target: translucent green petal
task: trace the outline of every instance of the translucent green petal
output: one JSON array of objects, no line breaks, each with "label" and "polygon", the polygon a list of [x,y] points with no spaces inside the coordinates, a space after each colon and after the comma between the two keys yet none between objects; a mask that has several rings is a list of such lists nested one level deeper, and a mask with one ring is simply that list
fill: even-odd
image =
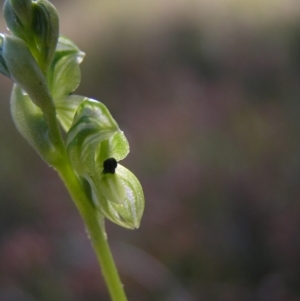
[{"label": "translucent green petal", "polygon": [[119,130],[113,134],[108,140],[109,141],[103,141],[99,146],[96,151],[96,168],[98,171],[102,171],[103,167],[103,163],[106,159],[110,158],[114,158],[117,161],[124,159],[128,154],[129,152],[129,144],[123,132]]},{"label": "translucent green petal", "polygon": [[[126,168],[119,164],[115,174],[123,185],[126,193],[125,199],[118,202],[109,199],[104,187],[105,183],[101,180],[100,183],[95,183],[95,178],[94,181],[89,180],[92,186],[93,196],[95,202],[99,209],[105,216],[113,222],[119,225],[130,229],[139,228],[141,220],[144,210],[144,196],[142,188],[138,180],[133,173],[132,173]],[[108,188],[113,189],[111,186]],[[115,189],[119,189],[117,186]]]},{"label": "translucent green petal", "polygon": [[[55,54],[55,58],[58,59],[66,55],[71,54],[77,53],[78,55],[78,63],[81,63],[85,55],[73,42],[73,41],[64,36],[59,36]],[[80,59],[81,57],[81,61]]]},{"label": "translucent green petal", "polygon": [[63,96],[67,95],[76,90],[80,83],[81,75],[79,65],[77,61],[79,55],[75,54],[71,54],[61,58],[61,59],[57,61],[54,67],[52,75],[52,79],[50,83],[50,87],[52,95],[54,99]]},{"label": "translucent green petal", "polygon": [[128,141],[123,132],[124,131],[118,131],[114,136],[109,139],[109,157],[113,157],[114,158],[118,161],[124,159],[128,154],[130,150]]},{"label": "translucent green petal", "polygon": [[59,121],[65,131],[68,132],[72,124],[74,116],[78,107],[86,98],[86,97],[78,95],[66,95],[68,96],[64,96],[54,99],[57,115]]},{"label": "translucent green petal", "polygon": [[82,175],[89,174],[93,174],[96,172],[95,159],[97,149],[104,140],[107,140],[115,134],[119,129],[118,125],[111,115],[106,106],[99,102],[86,98],[78,108],[74,118],[73,123],[67,135],[66,142],[67,150],[72,163],[78,174]]},{"label": "translucent green petal", "polygon": [[113,203],[119,204],[123,204],[125,201],[127,196],[126,193],[125,187],[123,183],[123,181],[117,173],[111,174],[105,174],[101,173],[100,176],[100,180],[98,183],[99,187],[101,190],[101,192],[106,200],[108,200]]},{"label": "translucent green petal", "polygon": [[50,69],[48,73],[48,81],[53,98],[58,98],[69,94],[76,90],[80,82],[81,77],[79,65],[82,61],[85,55],[72,41],[65,37],[61,36],[60,35],[55,53],[55,56]]}]

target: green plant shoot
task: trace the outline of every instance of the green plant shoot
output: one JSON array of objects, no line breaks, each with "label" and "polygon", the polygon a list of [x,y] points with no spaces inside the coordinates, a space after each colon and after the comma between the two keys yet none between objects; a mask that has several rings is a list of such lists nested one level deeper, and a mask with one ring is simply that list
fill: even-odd
[{"label": "green plant shoot", "polygon": [[81,76],[79,66],[85,55],[70,39],[59,35],[59,18],[55,7],[46,0],[6,0],[4,4],[4,15],[10,34],[0,34],[0,72],[11,79],[14,83],[11,98],[11,111],[14,123],[22,135],[48,165],[52,166],[58,173],[68,190],[84,221],[113,301],[123,301],[127,299],[109,248],[105,231],[104,220],[106,218],[120,226],[131,229],[139,227],[144,209],[144,198],[141,185],[133,173],[119,163],[129,152],[128,141],[106,106],[102,103],[73,93],[80,84]]}]

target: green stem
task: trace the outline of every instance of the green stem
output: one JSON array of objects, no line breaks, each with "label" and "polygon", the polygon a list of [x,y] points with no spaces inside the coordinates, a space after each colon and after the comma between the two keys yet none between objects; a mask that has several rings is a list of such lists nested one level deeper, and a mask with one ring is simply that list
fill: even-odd
[{"label": "green stem", "polygon": [[99,263],[102,268],[102,272],[106,282],[112,301],[128,301],[115,264],[108,243],[105,231],[103,216],[99,217],[96,210],[89,199],[87,197],[84,191],[83,187],[78,178],[73,171],[69,164],[63,164],[58,170],[59,175],[65,184],[79,211],[84,221]]},{"label": "green stem", "polygon": [[43,108],[44,117],[49,129],[49,133],[51,137],[51,139],[54,145],[59,151],[62,156],[62,160],[66,160],[67,156],[67,155],[59,126],[57,121],[56,112],[53,102],[52,98],[49,97],[49,104],[47,108]]}]

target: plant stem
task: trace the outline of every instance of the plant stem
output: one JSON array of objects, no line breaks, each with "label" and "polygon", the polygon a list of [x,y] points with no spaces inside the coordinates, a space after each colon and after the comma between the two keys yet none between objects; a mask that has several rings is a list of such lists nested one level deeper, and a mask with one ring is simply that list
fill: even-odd
[{"label": "plant stem", "polygon": [[54,144],[59,151],[62,157],[62,161],[63,159],[68,157],[67,156],[64,144],[62,137],[57,120],[55,107],[54,106],[52,98],[49,98],[49,102],[50,104],[47,108],[47,110],[43,110],[45,120],[47,124],[49,129],[49,133],[52,139],[53,144]]},{"label": "plant stem", "polygon": [[101,267],[112,301],[128,301],[115,264],[108,244],[104,225],[103,216],[99,217],[96,210],[91,202],[86,195],[83,187],[78,178],[74,173],[67,161],[58,168],[58,172],[75,203],[84,221],[96,255]]}]

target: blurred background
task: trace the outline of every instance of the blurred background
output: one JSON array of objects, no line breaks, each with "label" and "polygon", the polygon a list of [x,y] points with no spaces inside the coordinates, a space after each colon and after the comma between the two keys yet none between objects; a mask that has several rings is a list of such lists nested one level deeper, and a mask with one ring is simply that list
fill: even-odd
[{"label": "blurred background", "polygon": [[[123,229],[107,222],[107,233],[130,301],[300,301],[300,32],[300,2],[296,0],[175,0],[126,0],[77,0],[55,0],[61,20],[61,33],[69,37],[87,54],[82,66],[82,81],[77,93],[100,100],[106,104],[131,143],[131,153],[122,163],[135,173],[142,183],[146,199],[146,208],[140,229],[133,231]],[[56,173],[43,162],[16,130],[10,116],[9,99],[12,82],[1,75],[0,80],[0,301],[108,301],[109,297],[81,219]],[[4,20],[0,18],[1,32],[7,30]]]}]

